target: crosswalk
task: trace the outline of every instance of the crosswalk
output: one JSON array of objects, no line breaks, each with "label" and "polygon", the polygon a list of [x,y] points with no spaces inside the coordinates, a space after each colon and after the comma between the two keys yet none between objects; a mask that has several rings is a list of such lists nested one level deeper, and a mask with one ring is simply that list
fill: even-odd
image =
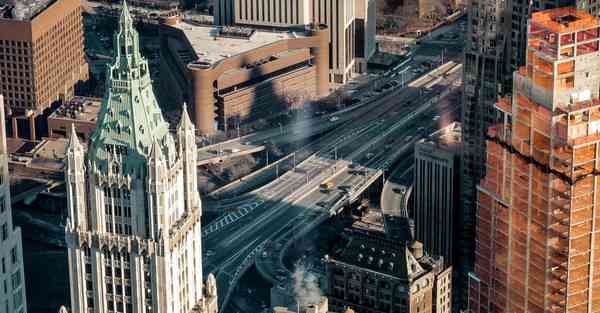
[{"label": "crosswalk", "polygon": [[205,237],[214,232],[224,227],[237,221],[261,205],[265,200],[260,200],[240,206],[237,210],[228,213],[220,217],[205,227],[202,233],[202,236]]}]

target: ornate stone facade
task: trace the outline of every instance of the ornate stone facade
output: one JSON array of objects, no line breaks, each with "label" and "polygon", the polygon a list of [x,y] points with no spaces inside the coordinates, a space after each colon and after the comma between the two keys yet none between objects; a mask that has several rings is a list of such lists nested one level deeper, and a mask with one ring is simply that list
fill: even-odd
[{"label": "ornate stone facade", "polygon": [[203,288],[201,236],[201,203],[197,190],[195,129],[185,109],[175,137],[170,132],[153,93],[147,61],[140,54],[138,36],[124,2],[118,30],[113,39],[114,57],[112,65],[107,68],[107,91],[102,101],[97,127],[92,135],[86,152],[80,143],[73,127],[66,155],[66,174],[69,219],[66,226],[71,292],[71,311],[81,313],[95,312],[102,313],[180,313],[192,312],[213,313],[217,311],[214,277],[209,275],[207,286]]}]

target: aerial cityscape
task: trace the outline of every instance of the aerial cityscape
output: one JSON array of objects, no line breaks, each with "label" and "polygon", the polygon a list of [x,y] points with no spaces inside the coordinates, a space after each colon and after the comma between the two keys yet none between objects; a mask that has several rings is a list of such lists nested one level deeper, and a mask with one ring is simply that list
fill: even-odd
[{"label": "aerial cityscape", "polygon": [[593,0],[410,0],[0,0],[0,313],[585,313],[600,312],[600,190],[600,16],[600,2]]}]

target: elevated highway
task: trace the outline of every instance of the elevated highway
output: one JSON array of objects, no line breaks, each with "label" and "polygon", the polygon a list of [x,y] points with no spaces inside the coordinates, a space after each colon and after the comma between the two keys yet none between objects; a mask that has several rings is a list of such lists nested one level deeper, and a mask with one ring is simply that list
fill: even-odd
[{"label": "elevated highway", "polygon": [[[291,232],[299,235],[303,230],[298,226],[314,227],[353,199],[369,184],[383,174],[383,169],[393,162],[398,153],[389,153],[385,146],[391,145],[401,149],[412,144],[416,133],[415,124],[427,114],[427,121],[431,121],[431,114],[437,113],[435,105],[441,96],[457,86],[451,83],[460,79],[460,70],[443,79],[430,90],[424,91],[420,87],[458,65],[450,63],[431,78],[427,78],[408,87],[382,96],[365,110],[356,110],[348,114],[354,115],[351,122],[342,123],[320,140],[308,158],[292,170],[259,189],[234,200],[228,200],[229,204],[240,204],[255,207],[241,216],[218,225],[215,221],[204,228],[204,245],[213,251],[205,256],[205,273],[212,272],[216,274],[221,309],[226,306],[237,283],[243,273],[254,264],[268,242],[273,242]],[[351,188],[326,194],[319,191],[319,183],[332,178],[339,180],[338,185],[345,185]],[[350,163],[357,163],[359,167],[356,171],[351,168]]]}]

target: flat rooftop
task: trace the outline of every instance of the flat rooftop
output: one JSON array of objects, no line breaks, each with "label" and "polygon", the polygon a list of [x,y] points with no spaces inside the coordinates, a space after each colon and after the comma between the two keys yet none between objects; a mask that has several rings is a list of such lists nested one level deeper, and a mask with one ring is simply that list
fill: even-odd
[{"label": "flat rooftop", "polygon": [[282,40],[305,36],[304,32],[280,31],[272,31],[243,27],[217,27],[195,23],[185,20],[179,22],[171,27],[182,30],[193,48],[198,58],[197,61],[206,62],[213,64],[222,60]]},{"label": "flat rooftop", "polygon": [[0,4],[0,19],[7,19],[28,21],[33,19],[37,14],[43,11],[57,0],[15,0],[14,2],[10,1],[4,4]]},{"label": "flat rooftop", "polygon": [[561,33],[570,32],[597,27],[599,26],[598,18],[584,11],[571,7],[563,7],[537,12],[532,14],[531,22],[541,25],[555,32]]},{"label": "flat rooftop", "polygon": [[48,117],[51,119],[58,119],[89,122],[94,123],[96,122],[100,109],[101,99],[97,98],[79,97],[75,97],[64,103]]}]

